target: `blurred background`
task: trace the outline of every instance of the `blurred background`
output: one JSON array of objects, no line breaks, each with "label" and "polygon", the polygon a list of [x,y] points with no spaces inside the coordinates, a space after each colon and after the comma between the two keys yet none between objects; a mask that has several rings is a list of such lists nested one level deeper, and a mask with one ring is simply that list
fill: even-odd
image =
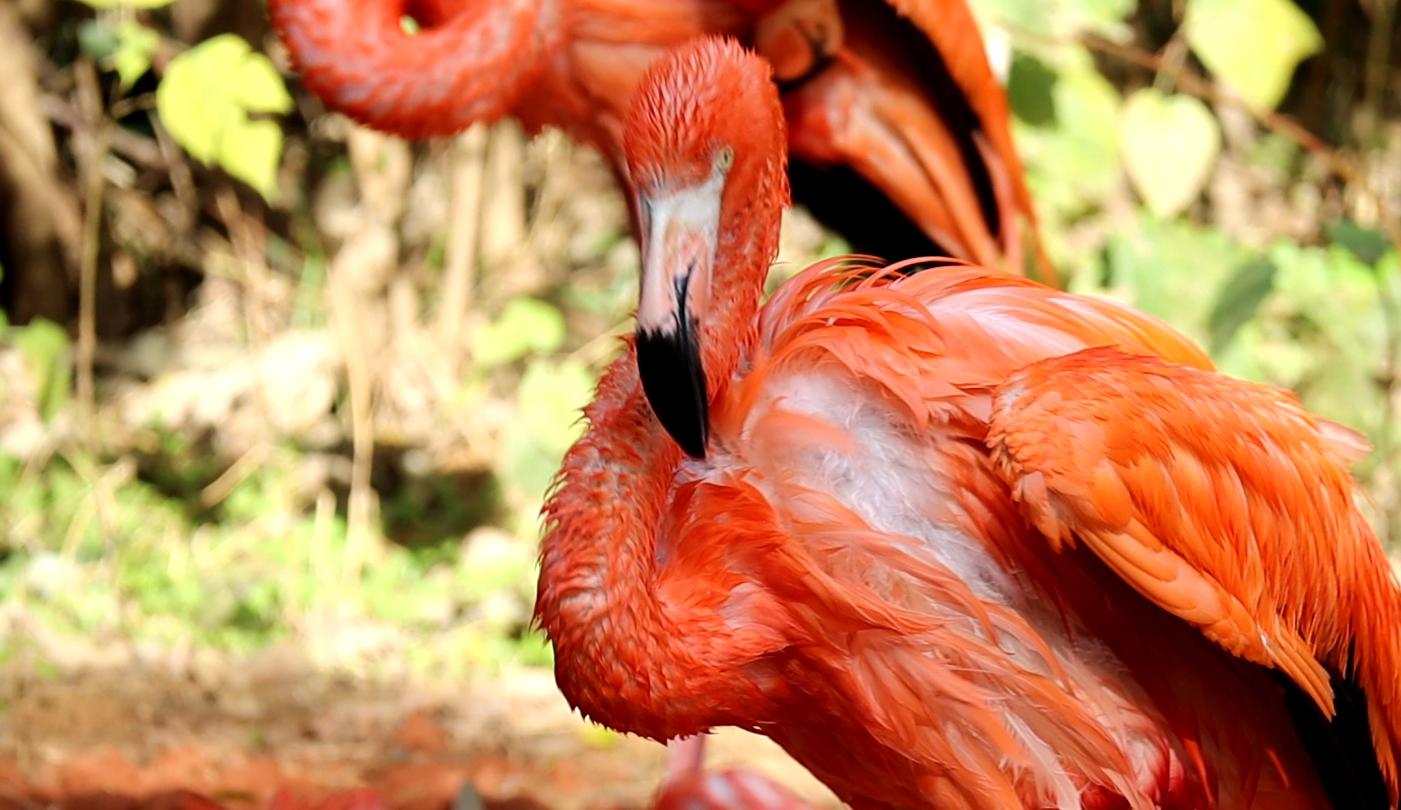
[{"label": "blurred background", "polygon": [[[372,133],[325,111],[297,82],[258,2],[228,0],[2,0],[0,33],[0,808],[37,784],[51,796],[191,787],[249,802],[277,780],[380,781],[439,800],[470,780],[491,806],[637,807],[659,777],[661,747],[615,736],[573,718],[553,687],[548,646],[529,627],[540,502],[600,368],[617,350],[636,296],[637,258],[621,198],[602,159],[551,131],[531,140],[513,123],[474,128],[456,139],[414,144]],[[1398,0],[1055,0],[974,0],[990,54],[1012,97],[1015,132],[1052,256],[1072,289],[1133,302],[1205,344],[1226,372],[1295,389],[1309,407],[1366,433],[1375,451],[1356,468],[1376,530],[1393,546],[1401,539],[1401,80]],[[788,212],[776,281],[814,259],[848,249],[799,210]],[[818,798],[822,789],[766,744],[735,733],[722,738],[716,761],[750,761]]]}]

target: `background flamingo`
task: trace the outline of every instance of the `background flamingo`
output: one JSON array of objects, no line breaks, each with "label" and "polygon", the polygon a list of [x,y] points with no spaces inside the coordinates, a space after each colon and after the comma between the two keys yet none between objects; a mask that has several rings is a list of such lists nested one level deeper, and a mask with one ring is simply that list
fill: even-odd
[{"label": "background flamingo", "polygon": [[623,142],[642,217],[643,271],[636,343],[603,375],[584,435],[567,455],[547,515],[536,616],[554,643],[557,682],[572,704],[600,723],[660,740],[732,724],[770,735],[855,807],[1368,807],[1395,806],[1401,715],[1395,580],[1353,500],[1347,463],[1365,450],[1352,432],[1306,413],[1288,393],[1215,375],[1205,354],[1158,320],[1107,301],[1071,295],[974,267],[869,266],[859,261],[826,261],[799,274],[759,313],[759,295],[786,198],[782,114],[765,63],[726,40],[689,45],[651,69],[629,114]]},{"label": "background flamingo", "polygon": [[[860,248],[903,254],[941,252],[1023,272],[1022,239],[1035,237],[1033,209],[1012,141],[1007,101],[987,62],[977,25],[963,0],[878,3],[826,0],[613,0],[374,0],[270,0],[268,11],[307,86],[333,108],[374,128],[411,138],[448,135],[510,114],[532,132],[553,125],[600,150],[619,169],[624,107],[645,67],[665,49],[703,34],[731,34],[755,43],[780,66],[794,158],[791,170],[797,199]],[[400,26],[407,13],[423,27],[411,37]]]}]

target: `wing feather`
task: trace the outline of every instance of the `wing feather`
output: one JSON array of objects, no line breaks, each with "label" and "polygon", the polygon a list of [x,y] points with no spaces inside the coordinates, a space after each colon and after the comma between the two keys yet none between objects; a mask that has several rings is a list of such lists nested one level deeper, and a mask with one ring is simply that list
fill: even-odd
[{"label": "wing feather", "polygon": [[1327,668],[1355,673],[1368,696],[1374,740],[1384,773],[1395,791],[1398,729],[1398,590],[1381,546],[1354,504],[1355,486],[1347,467],[1366,443],[1352,431],[1309,414],[1289,392],[1102,346],[1032,363],[996,388],[987,441],[998,469],[1028,519],[1056,548],[1081,543],[1148,599],[1197,628],[1231,653],[1284,672],[1331,717],[1335,706]]}]

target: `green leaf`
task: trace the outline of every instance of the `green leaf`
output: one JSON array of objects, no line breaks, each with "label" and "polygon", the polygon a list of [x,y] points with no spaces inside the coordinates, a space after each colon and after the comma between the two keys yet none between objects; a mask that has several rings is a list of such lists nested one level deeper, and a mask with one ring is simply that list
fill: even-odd
[{"label": "green leaf", "polygon": [[216,163],[270,200],[275,189],[276,171],[282,148],[282,132],[273,122],[250,120],[249,113],[283,113],[291,110],[292,101],[274,67],[265,56],[252,52],[246,41],[230,33],[211,38],[172,59],[157,90],[157,109],[169,133],[193,156],[206,163]]},{"label": "green leaf", "polygon": [[1182,211],[1197,197],[1208,177],[1220,149],[1220,132],[1214,117],[1201,101],[1187,96],[1167,96],[1151,87],[1136,91],[1127,101],[1121,115],[1119,131],[1126,172],[1130,180],[1151,211],[1161,217],[1170,217]]},{"label": "green leaf", "polygon": [[1048,65],[1058,77],[1049,91],[1053,119],[1044,126],[1024,126],[1017,122],[1016,135],[1027,162],[1029,183],[1039,203],[1068,218],[1083,212],[1087,206],[1111,195],[1120,181],[1119,151],[1115,131],[1121,101],[1116,90],[1095,68],[1090,54],[1078,45],[1064,53],[1059,61]]},{"label": "green leaf", "polygon": [[581,364],[569,360],[558,364],[537,360],[530,364],[520,382],[517,397],[517,418],[512,421],[503,438],[503,455],[498,473],[517,496],[536,499],[541,497],[559,465],[563,454],[583,430],[579,412],[592,396],[596,378]]},{"label": "green leaf", "polygon": [[1194,52],[1211,71],[1236,90],[1247,104],[1258,109],[1270,109],[1277,105],[1286,91],[1297,64],[1322,48],[1322,38],[1312,20],[1290,0],[1188,0],[1184,26],[1187,40]]},{"label": "green leaf", "polygon": [[117,72],[121,88],[125,91],[150,69],[152,57],[159,45],[160,37],[156,31],[132,20],[123,20],[114,27],[100,19],[81,22],[78,31],[78,39],[82,50],[105,70],[111,70]]},{"label": "green leaf", "polygon": [[110,66],[118,75],[121,88],[125,91],[150,69],[151,59],[159,44],[159,34],[150,28],[133,21],[122,21],[117,30],[118,44],[110,59]]},{"label": "green leaf", "polygon": [[50,420],[67,402],[71,394],[72,368],[69,354],[70,342],[67,334],[59,325],[41,318],[32,321],[18,332],[15,343],[35,377],[39,412],[44,421]]},{"label": "green leaf", "polygon": [[1217,229],[1194,225],[1180,220],[1158,220],[1144,213],[1138,227],[1119,230],[1110,238],[1106,257],[1112,286],[1126,293],[1133,304],[1171,324],[1198,342],[1208,342],[1210,313],[1233,269],[1250,259],[1252,253]]},{"label": "green leaf", "polygon": [[1297,162],[1302,151],[1298,143],[1284,135],[1272,132],[1263,134],[1252,140],[1245,150],[1245,158],[1251,166],[1259,167],[1272,173],[1275,179],[1271,182],[1285,184],[1289,182],[1290,174]]},{"label": "green leaf", "polygon": [[1008,81],[1007,94],[1014,114],[1022,121],[1030,125],[1043,127],[1055,124],[1056,118],[1054,91],[1058,75],[1043,62],[1032,56],[1019,52],[1013,52]]},{"label": "green leaf", "polygon": [[282,148],[282,131],[274,121],[259,120],[246,122],[238,128],[240,135],[223,143],[219,158],[221,165],[233,176],[242,179],[268,199],[272,198],[275,188],[276,174]]},{"label": "green leaf", "polygon": [[1213,354],[1220,354],[1233,339],[1242,326],[1254,318],[1263,303],[1273,289],[1276,267],[1268,258],[1260,257],[1247,262],[1239,267],[1221,290],[1208,319],[1208,329],[1210,333],[1210,349]]},{"label": "green leaf", "polygon": [[83,20],[79,25],[77,32],[78,43],[83,53],[94,61],[101,63],[110,58],[119,46],[120,42],[117,31],[99,19]]},{"label": "green leaf", "polygon": [[1366,265],[1376,266],[1381,259],[1391,248],[1391,244],[1386,235],[1376,229],[1364,228],[1351,220],[1340,220],[1327,225],[1326,230],[1329,240],[1346,248]]},{"label": "green leaf", "polygon": [[[278,114],[290,112],[294,104],[284,82],[271,61],[261,54],[249,52],[239,68],[231,89],[235,99],[246,111]],[[247,48],[241,39],[235,38],[237,43]]]},{"label": "green leaf", "polygon": [[1376,384],[1384,370],[1388,329],[1383,309],[1378,306],[1375,270],[1361,262],[1352,252],[1336,244],[1322,249],[1280,241],[1269,248],[1269,258],[1278,268],[1270,309],[1279,311],[1280,344],[1297,347],[1298,360],[1287,365],[1279,363],[1275,356],[1261,353],[1258,358],[1266,379],[1296,389],[1305,405],[1321,414],[1368,432],[1383,426],[1387,413],[1385,387]]},{"label": "green leaf", "polygon": [[532,353],[545,353],[557,351],[563,343],[565,336],[564,318],[558,309],[548,303],[529,297],[518,297],[508,302],[497,319],[478,330],[473,339],[474,355],[477,362],[484,367],[496,366],[511,362]]}]

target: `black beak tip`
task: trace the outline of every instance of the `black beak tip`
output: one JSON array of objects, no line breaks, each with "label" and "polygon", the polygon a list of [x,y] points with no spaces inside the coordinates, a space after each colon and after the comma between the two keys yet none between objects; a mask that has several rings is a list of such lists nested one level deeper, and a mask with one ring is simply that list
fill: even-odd
[{"label": "black beak tip", "polygon": [[698,348],[691,338],[692,330],[682,329],[671,335],[638,331],[636,346],[639,375],[650,406],[661,424],[686,454],[698,459],[705,459],[708,434],[708,399],[705,377],[701,366]]}]

